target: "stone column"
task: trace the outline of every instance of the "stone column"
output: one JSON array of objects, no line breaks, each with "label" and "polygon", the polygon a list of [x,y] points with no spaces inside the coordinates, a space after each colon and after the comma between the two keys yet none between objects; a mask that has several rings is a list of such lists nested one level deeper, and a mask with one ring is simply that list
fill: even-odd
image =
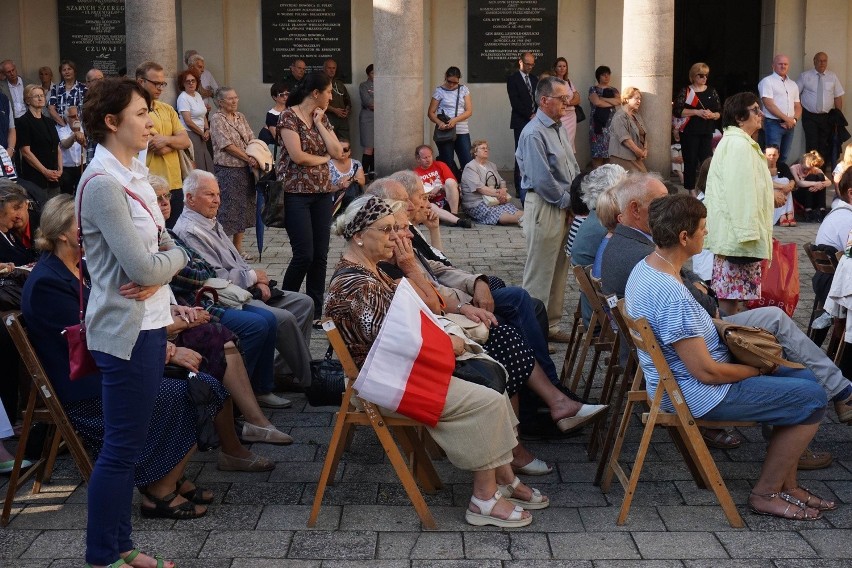
[{"label": "stone column", "polygon": [[397,170],[411,168],[414,148],[423,143],[425,109],[423,100],[424,52],[424,11],[423,0],[373,0],[375,72],[375,137],[376,171],[381,177]]},{"label": "stone column", "polygon": [[173,87],[179,70],[178,63],[176,22],[177,18],[175,0],[126,0],[125,5],[127,64],[128,77],[133,78],[136,67],[144,61],[154,61],[163,66],[169,86],[162,92],[161,100],[173,105],[176,97]]},{"label": "stone column", "polygon": [[670,147],[671,125],[674,27],[674,0],[624,0],[622,58],[622,74],[621,91],[631,86],[639,88],[642,93],[642,103],[640,111],[646,127],[649,153],[646,163],[649,170],[659,172],[666,180],[671,169]]}]

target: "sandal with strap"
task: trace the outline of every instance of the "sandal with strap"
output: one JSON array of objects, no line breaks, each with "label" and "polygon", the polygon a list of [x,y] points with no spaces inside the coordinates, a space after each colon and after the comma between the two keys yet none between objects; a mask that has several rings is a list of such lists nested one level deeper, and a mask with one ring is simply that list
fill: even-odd
[{"label": "sandal with strap", "polygon": [[534,510],[543,509],[549,507],[550,503],[547,497],[542,495],[538,489],[530,488],[533,496],[528,500],[523,500],[512,496],[516,488],[521,484],[521,480],[516,476],[510,485],[498,485],[498,491],[506,500],[527,510]]},{"label": "sandal with strap", "polygon": [[[142,553],[139,549],[132,549],[122,560],[126,566],[132,566],[132,562]],[[161,557],[157,556],[152,558],[156,561],[156,568],[165,568],[165,560]],[[176,562],[168,561],[171,562],[171,568],[177,568]]]},{"label": "sandal with strap", "polygon": [[[188,480],[184,475],[176,482],[176,491],[178,491],[181,496],[197,505],[207,505],[212,503],[215,498],[213,491],[196,485],[191,489],[184,492],[180,492],[180,489]],[[203,496],[205,492],[210,492],[210,497],[206,498]]]},{"label": "sandal with strap", "polygon": [[[809,490],[801,485],[793,489],[793,491],[797,489],[803,491],[807,494],[807,498],[803,501],[789,493],[789,490],[782,493],[781,497],[786,500],[800,506],[815,509],[822,512],[835,510],[838,508],[836,503],[832,501],[824,499],[814,494]],[[817,500],[819,504],[815,505],[810,504],[812,500]]]},{"label": "sandal with strap", "polygon": [[484,526],[488,525],[506,528],[515,528],[527,526],[532,523],[532,517],[523,517],[524,509],[516,505],[507,519],[503,519],[490,515],[494,507],[502,496],[499,489],[492,498],[488,500],[482,500],[472,495],[469,502],[478,507],[481,513],[477,513],[467,508],[465,515],[465,519],[468,524],[475,526]]},{"label": "sandal with strap", "polygon": [[[755,514],[763,516],[769,516],[781,518],[789,520],[814,521],[822,518],[822,514],[818,511],[816,515],[808,515],[806,506],[800,501],[782,492],[766,494],[762,494],[751,492],[751,495],[770,500],[777,497],[783,499],[789,503],[782,513],[776,513],[757,510],[750,502],[748,505],[749,510]],[[791,512],[791,507],[798,507]]]},{"label": "sandal with strap", "polygon": [[169,504],[178,497],[177,491],[171,493],[160,499],[146,491],[139,491],[149,500],[154,503],[154,507],[148,507],[143,504],[140,507],[140,511],[143,517],[150,518],[166,518],[182,520],[198,518],[205,515],[207,511],[206,507],[201,513],[196,511],[196,504],[188,500],[178,505]]},{"label": "sandal with strap", "polygon": [[733,449],[737,448],[742,444],[742,440],[732,433],[724,429],[702,429],[701,434],[707,446],[718,449]]}]

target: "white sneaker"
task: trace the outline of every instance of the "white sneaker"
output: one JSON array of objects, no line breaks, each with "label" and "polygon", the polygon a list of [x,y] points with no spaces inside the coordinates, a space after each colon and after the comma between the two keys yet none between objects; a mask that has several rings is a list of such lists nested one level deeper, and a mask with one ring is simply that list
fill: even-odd
[{"label": "white sneaker", "polygon": [[281,409],[290,407],[293,404],[290,400],[280,397],[270,392],[266,394],[255,396],[259,406],[264,408]]},{"label": "white sneaker", "polygon": [[811,327],[818,330],[826,329],[832,325],[833,319],[831,315],[826,312],[824,312],[813,321]]}]

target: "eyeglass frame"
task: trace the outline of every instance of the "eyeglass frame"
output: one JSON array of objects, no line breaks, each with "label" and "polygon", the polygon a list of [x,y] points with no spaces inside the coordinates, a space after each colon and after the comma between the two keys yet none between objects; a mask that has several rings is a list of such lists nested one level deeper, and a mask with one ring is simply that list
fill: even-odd
[{"label": "eyeglass frame", "polygon": [[163,90],[168,86],[168,82],[157,82],[149,79],[145,77],[140,78],[144,81],[151,83],[153,86],[159,90]]},{"label": "eyeglass frame", "polygon": [[375,230],[383,233],[388,237],[392,232],[396,232],[400,231],[403,227],[402,225],[392,224],[394,225],[387,225],[381,228],[373,227],[367,227],[363,230]]}]

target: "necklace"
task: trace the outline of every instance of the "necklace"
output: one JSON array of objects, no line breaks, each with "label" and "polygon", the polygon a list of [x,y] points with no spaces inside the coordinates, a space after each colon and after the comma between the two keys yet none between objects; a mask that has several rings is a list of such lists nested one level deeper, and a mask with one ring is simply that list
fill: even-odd
[{"label": "necklace", "polygon": [[659,254],[656,250],[654,250],[654,254],[665,262],[673,269],[676,274],[678,271],[674,265],[667,259],[663,256]]}]

